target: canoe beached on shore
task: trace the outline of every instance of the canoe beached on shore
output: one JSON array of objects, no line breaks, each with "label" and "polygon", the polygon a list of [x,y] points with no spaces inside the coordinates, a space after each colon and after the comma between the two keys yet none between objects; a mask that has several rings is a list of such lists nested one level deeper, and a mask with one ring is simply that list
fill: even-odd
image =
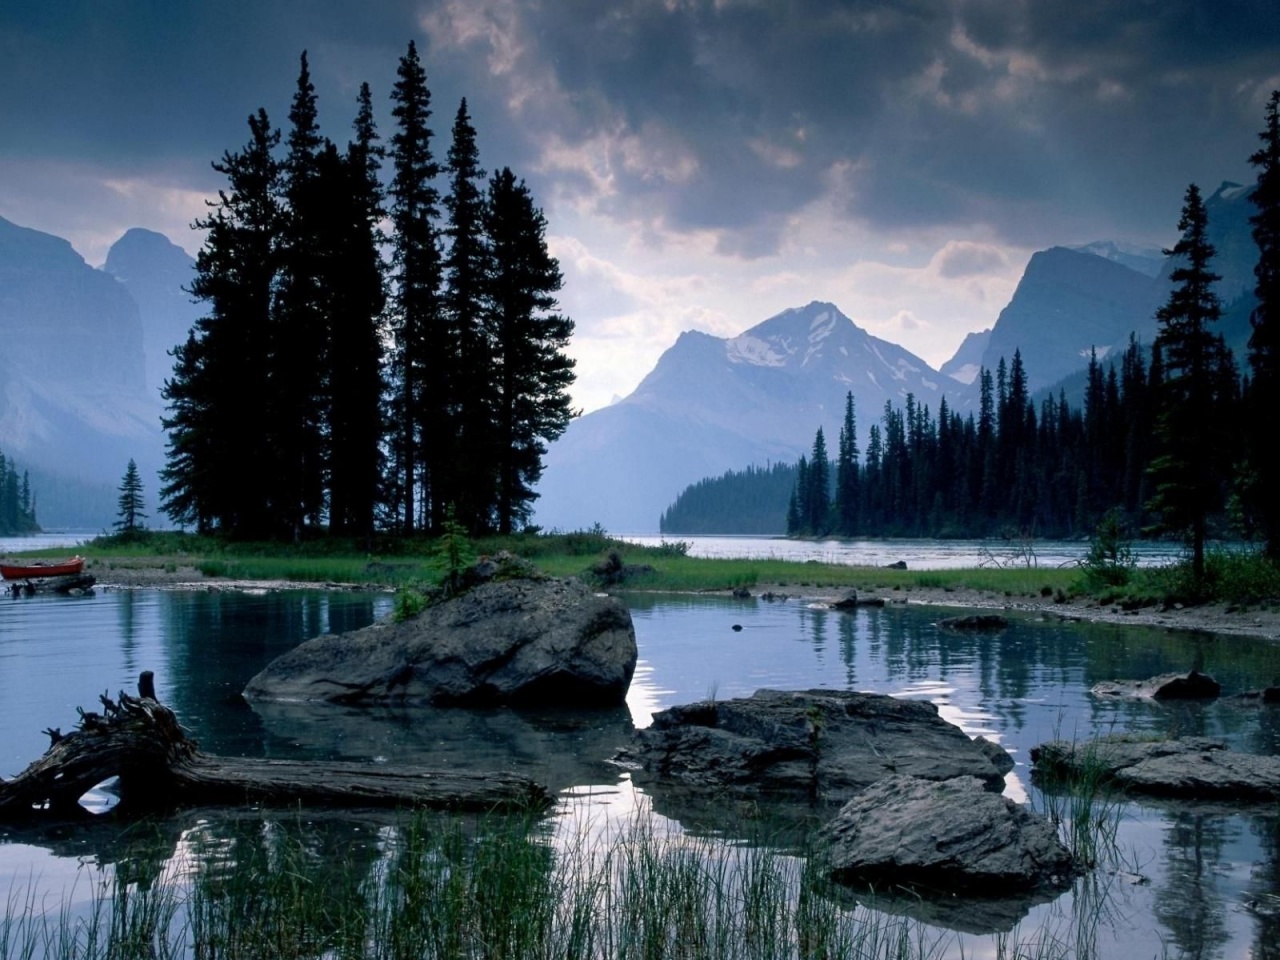
[{"label": "canoe beached on shore", "polygon": [[66,560],[47,561],[39,560],[24,562],[0,563],[0,577],[6,580],[18,580],[62,576],[71,576],[81,573],[85,562],[84,557],[76,556]]}]

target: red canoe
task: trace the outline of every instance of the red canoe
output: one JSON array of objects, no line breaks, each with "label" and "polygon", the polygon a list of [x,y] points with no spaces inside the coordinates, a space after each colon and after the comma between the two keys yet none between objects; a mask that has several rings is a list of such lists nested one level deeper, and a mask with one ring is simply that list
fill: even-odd
[{"label": "red canoe", "polygon": [[76,556],[64,561],[33,561],[25,563],[0,564],[0,575],[6,580],[20,580],[47,577],[75,575],[81,573],[85,562],[83,557]]}]

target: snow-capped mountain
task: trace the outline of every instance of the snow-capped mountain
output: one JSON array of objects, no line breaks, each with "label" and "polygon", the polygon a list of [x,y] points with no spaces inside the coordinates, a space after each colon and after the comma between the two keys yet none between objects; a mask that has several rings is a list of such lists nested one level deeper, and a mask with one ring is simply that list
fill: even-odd
[{"label": "snow-capped mountain", "polygon": [[870,424],[880,418],[886,400],[899,407],[909,392],[935,412],[944,393],[951,404],[970,391],[903,348],[868,334],[830,303],[815,302],[774,316],[736,337],[725,339],[698,332],[684,332],[630,397],[572,422],[564,436],[549,449],[534,520],[545,529],[572,529],[598,522],[614,533],[656,531],[660,514],[684,487],[700,479],[751,464],[793,460],[810,448],[815,430],[821,425],[834,452],[848,391],[853,393],[861,443]]}]

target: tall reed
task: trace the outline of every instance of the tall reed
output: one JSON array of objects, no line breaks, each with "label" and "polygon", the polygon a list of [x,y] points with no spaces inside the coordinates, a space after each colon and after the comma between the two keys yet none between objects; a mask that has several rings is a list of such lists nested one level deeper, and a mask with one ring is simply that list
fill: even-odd
[{"label": "tall reed", "polygon": [[[33,894],[10,893],[0,925],[0,957],[127,960],[132,958],[390,960],[412,958],[482,958],[490,960],[812,960],[823,958],[927,960],[971,952],[962,937],[875,909],[875,903],[833,885],[813,858],[766,847],[660,830],[648,816],[600,829],[579,829],[553,843],[547,823],[510,817],[475,820],[426,814],[379,828],[375,844],[336,868],[304,826],[267,821],[230,837],[207,825],[185,837],[185,876],[170,870],[152,883],[131,882],[107,869],[86,917],[65,906],[47,912]],[[1000,955],[1037,958],[1063,955],[1055,938],[1005,939],[990,943]]]}]

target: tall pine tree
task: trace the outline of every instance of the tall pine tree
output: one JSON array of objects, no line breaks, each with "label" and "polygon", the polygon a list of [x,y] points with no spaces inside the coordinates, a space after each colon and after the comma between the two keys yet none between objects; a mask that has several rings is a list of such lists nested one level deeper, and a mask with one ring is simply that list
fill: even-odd
[{"label": "tall pine tree", "polygon": [[259,482],[268,487],[271,512],[279,534],[298,539],[306,522],[317,523],[325,507],[325,476],[327,361],[331,304],[326,302],[334,262],[334,207],[342,204],[345,192],[333,164],[322,165],[326,144],[318,130],[316,97],[304,50],[291,111],[286,156],[282,164],[283,194],[279,272],[268,338],[269,391],[263,395],[263,426],[268,436],[272,460],[262,465]]},{"label": "tall pine tree", "polygon": [[1207,236],[1207,214],[1198,186],[1188,186],[1179,225],[1182,237],[1168,254],[1179,259],[1171,275],[1172,289],[1167,302],[1157,312],[1159,327],[1156,341],[1164,361],[1164,379],[1159,400],[1155,435],[1157,454],[1150,468],[1156,491],[1150,505],[1158,515],[1159,529],[1185,536],[1192,549],[1193,575],[1202,579],[1204,572],[1204,552],[1210,514],[1221,506],[1229,453],[1222,444],[1225,398],[1221,396],[1220,374],[1229,358],[1221,337],[1211,329],[1222,313],[1213,285],[1220,277],[1210,269],[1216,251]]},{"label": "tall pine tree", "polygon": [[394,175],[389,189],[393,244],[394,292],[391,315],[392,334],[391,409],[395,433],[393,442],[395,498],[402,528],[407,534],[431,525],[431,518],[418,515],[420,502],[442,516],[443,505],[433,504],[432,485],[445,430],[446,387],[444,381],[449,347],[442,342],[441,263],[437,226],[439,194],[434,182],[440,169],[432,154],[431,97],[415,44],[411,41],[406,54],[400,60],[392,96],[397,129],[390,142]]},{"label": "tall pine tree", "polygon": [[330,144],[321,159],[321,182],[335,184],[331,192],[331,228],[325,245],[328,287],[326,303],[330,339],[327,368],[327,465],[330,529],[337,533],[372,538],[381,494],[383,425],[382,404],[385,391],[383,372],[383,324],[386,299],[380,223],[383,217],[382,191],[378,175],[383,152],[378,142],[368,84],[361,85],[353,138],[342,157]]},{"label": "tall pine tree", "polygon": [[496,522],[499,533],[510,533],[528,518],[536,495],[532,488],[541,475],[545,444],[561,435],[574,415],[567,390],[574,380],[574,361],[564,353],[573,330],[573,321],[557,312],[556,295],[563,284],[558,262],[549,254],[545,238],[546,222],[523,181],[518,181],[510,169],[505,167],[490,179],[484,229],[491,247],[486,284],[485,328],[493,350],[496,472]]},{"label": "tall pine tree", "polygon": [[1255,270],[1257,304],[1251,317],[1252,333],[1249,343],[1249,360],[1252,371],[1248,401],[1249,455],[1252,468],[1250,499],[1261,520],[1268,557],[1280,561],[1280,455],[1276,451],[1274,415],[1280,408],[1280,91],[1273,91],[1267,105],[1264,130],[1259,134],[1263,146],[1249,158],[1258,173],[1252,200],[1258,211],[1251,218],[1254,239],[1260,251]]},{"label": "tall pine tree", "polygon": [[455,506],[457,521],[475,533],[494,527],[496,501],[493,391],[489,358],[493,350],[484,324],[485,288],[489,251],[485,235],[484,171],[480,167],[475,132],[463,98],[455,118],[446,166],[450,189],[443,202],[447,210],[444,309],[454,355],[449,359],[453,371],[450,415],[452,445],[447,497]]},{"label": "tall pine tree", "polygon": [[855,405],[852,392],[847,390],[844,416],[839,436],[836,479],[836,497],[837,529],[841,536],[855,536],[858,531],[860,499],[859,478],[859,451],[857,443]]},{"label": "tall pine tree", "polygon": [[193,524],[203,533],[217,528],[235,536],[264,537],[276,527],[261,482],[246,482],[246,474],[273,462],[268,432],[260,428],[263,398],[270,393],[270,328],[282,216],[278,200],[280,168],[272,153],[280,139],[263,109],[249,118],[250,140],[241,151],[227,154],[213,168],[227,177],[228,185],[210,205],[210,215],[195,224],[208,233],[197,259],[191,293],[207,306],[185,343],[174,351],[175,371],[162,390],[169,414],[161,421],[168,434],[168,462],[161,474],[161,495],[164,511],[179,524]]}]

